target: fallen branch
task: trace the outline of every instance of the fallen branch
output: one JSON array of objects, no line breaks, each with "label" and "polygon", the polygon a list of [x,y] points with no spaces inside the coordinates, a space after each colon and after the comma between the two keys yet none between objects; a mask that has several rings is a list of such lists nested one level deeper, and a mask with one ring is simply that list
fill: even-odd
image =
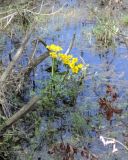
[{"label": "fallen branch", "polygon": [[25,47],[26,47],[26,45],[30,37],[31,33],[33,29],[30,30],[30,31],[25,37],[20,48],[18,50],[13,59],[10,63],[7,68],[2,75],[0,79],[0,82],[4,82],[7,78],[8,76],[11,72],[14,66],[21,56]]},{"label": "fallen branch", "polygon": [[33,108],[35,103],[41,98],[36,96],[34,97],[25,105],[17,112],[11,117],[6,120],[4,124],[0,127],[0,131],[2,135],[6,130],[7,128],[11,126],[11,125],[15,123],[25,115],[31,110],[33,109],[31,108]]},{"label": "fallen branch", "polygon": [[[20,75],[24,75],[25,78],[27,76],[28,77],[33,69],[39,64],[43,61],[49,56],[49,52],[47,50],[46,52],[42,54],[42,55],[30,62],[28,67],[20,72]],[[18,75],[18,77],[19,77],[19,76]]]}]

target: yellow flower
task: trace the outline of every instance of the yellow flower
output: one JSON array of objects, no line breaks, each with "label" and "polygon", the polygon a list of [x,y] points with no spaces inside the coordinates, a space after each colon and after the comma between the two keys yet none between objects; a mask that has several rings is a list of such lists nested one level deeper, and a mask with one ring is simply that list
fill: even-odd
[{"label": "yellow flower", "polygon": [[69,63],[70,65],[70,60],[68,59],[63,59],[63,61],[62,59],[63,63],[68,65]]},{"label": "yellow flower", "polygon": [[72,61],[74,63],[78,62],[78,58],[73,58]]},{"label": "yellow flower", "polygon": [[77,66],[75,66],[72,68],[72,72],[76,74],[80,71],[79,70]]},{"label": "yellow flower", "polygon": [[79,69],[82,69],[83,67],[83,63],[82,65],[81,63],[77,65]]},{"label": "yellow flower", "polygon": [[74,57],[71,55],[67,55],[68,60],[69,59],[72,59]]},{"label": "yellow flower", "polygon": [[50,52],[50,56],[55,59],[57,58],[57,56],[56,52]]},{"label": "yellow flower", "polygon": [[51,51],[57,52],[62,50],[62,48],[61,47],[54,44],[50,44],[52,45],[48,45],[45,47]]},{"label": "yellow flower", "polygon": [[63,53],[59,53],[58,55],[60,58],[63,57],[64,54]]},{"label": "yellow flower", "polygon": [[68,60],[72,59],[73,56],[72,55],[68,55],[60,53],[59,54],[60,59],[64,61],[64,60]]},{"label": "yellow flower", "polygon": [[66,59],[67,57],[67,55],[60,53],[59,56],[62,60]]},{"label": "yellow flower", "polygon": [[63,63],[65,64],[69,64],[70,62],[70,58],[69,60],[70,57],[64,54],[60,53],[59,56]]},{"label": "yellow flower", "polygon": [[75,63],[71,62],[70,61],[69,66],[72,70],[73,67],[74,69]]}]

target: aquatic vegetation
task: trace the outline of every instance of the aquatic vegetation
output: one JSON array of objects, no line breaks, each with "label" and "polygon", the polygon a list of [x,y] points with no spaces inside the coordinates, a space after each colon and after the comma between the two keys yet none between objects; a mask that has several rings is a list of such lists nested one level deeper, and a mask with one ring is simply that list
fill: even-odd
[{"label": "aquatic vegetation", "polygon": [[111,19],[105,17],[101,17],[103,18],[99,19],[98,23],[96,25],[93,30],[93,33],[96,38],[97,45],[98,44],[102,46],[100,47],[105,47],[107,48],[112,46],[115,45],[115,38],[118,33],[119,29],[116,25],[114,21]]},{"label": "aquatic vegetation", "polygon": [[[48,109],[49,108],[54,110],[56,107],[56,110],[58,105],[59,105],[67,107],[69,106],[70,107],[74,105],[76,101],[77,96],[82,88],[81,76],[83,75],[70,75],[69,73],[65,72],[55,73],[53,77],[47,82],[46,86],[42,91],[42,103],[43,107]],[[63,109],[62,110],[63,112]]]},{"label": "aquatic vegetation", "polygon": [[78,112],[79,113],[75,112],[77,113],[72,113],[71,116],[72,118],[72,122],[74,134],[77,134],[82,135],[83,134],[86,127],[86,121],[84,117],[85,116],[80,115],[82,114]]},{"label": "aquatic vegetation", "polygon": [[117,22],[116,18],[112,18],[112,15],[113,13],[111,8],[107,8],[105,9],[101,12],[98,11],[100,10],[98,10],[94,8],[90,10],[91,13],[93,17],[96,21],[96,23],[93,28],[92,31],[93,34],[95,38],[96,44],[96,46],[102,49],[109,48],[115,48],[116,46],[116,39],[118,36],[120,31],[119,28],[120,28],[119,25],[118,20]]},{"label": "aquatic vegetation", "polygon": [[[46,47],[46,48],[50,50],[50,56],[53,60],[53,64],[52,67],[54,71],[54,66],[55,60],[53,59],[59,60],[57,61],[62,61],[60,62],[66,66],[64,67],[68,67],[66,68],[71,69],[72,73],[73,73],[77,74],[81,69],[82,71],[83,66],[84,65],[80,63],[76,63],[78,62],[78,58],[74,58],[73,55],[69,54],[71,55],[68,54],[68,55],[62,53],[58,53],[63,50],[62,49],[61,47],[54,44],[52,44]],[[87,68],[87,65],[86,66]]]},{"label": "aquatic vegetation", "polygon": [[[127,119],[128,115],[127,108],[127,68],[126,63],[127,57],[127,51],[122,43],[127,37],[127,17],[122,20],[127,9],[122,10],[114,5],[119,0],[103,0],[101,4],[105,6],[99,7],[101,0],[94,3],[96,14],[91,20],[89,17],[88,9],[93,5],[92,1],[66,1],[62,11],[62,5],[63,1],[37,1],[11,2],[12,6],[7,6],[8,1],[3,1],[7,8],[0,7],[1,39],[5,41],[1,43],[1,68],[0,103],[1,107],[0,116],[0,130],[4,128],[0,134],[0,159],[14,160],[27,159],[27,160],[40,159],[48,160],[51,159],[59,160],[63,159],[68,160],[88,159],[92,160],[101,159],[105,160],[107,159],[111,160],[111,155],[113,156],[112,159],[127,159],[127,154],[125,158],[123,149],[118,154],[108,154],[101,145],[98,138],[101,133],[107,137],[112,137],[116,138],[113,140],[102,138],[104,144],[111,144],[114,153],[118,149],[115,143],[115,139],[119,139],[123,144],[128,145],[127,124]],[[21,39],[34,22],[36,23],[35,28],[32,32],[28,47],[24,45],[15,53],[21,43]],[[54,43],[58,43],[66,48],[73,33],[77,34],[76,35],[75,43],[69,46],[70,51],[71,52],[64,52],[62,47]],[[102,50],[103,56],[93,55],[98,52],[94,46],[98,46]],[[88,36],[86,42],[83,36],[83,30]],[[111,50],[113,46],[117,54],[111,54]],[[87,71],[88,66],[85,62],[91,63],[88,74]],[[43,48],[40,44],[42,37],[44,39]],[[70,47],[74,45],[74,54]],[[93,150],[99,157],[92,154]],[[116,83],[118,93],[114,87]],[[26,44],[27,38],[22,44]],[[38,97],[35,102],[34,96]],[[115,48],[116,44],[120,48]],[[18,43],[18,47],[14,46]],[[16,116],[18,112],[18,120]],[[121,158],[117,155],[123,156]],[[93,29],[93,35],[91,32]]]},{"label": "aquatic vegetation", "polygon": [[[81,85],[83,80],[86,75],[85,73],[88,67],[87,63],[86,65],[78,62],[78,58],[73,57],[73,55],[69,54],[60,53],[60,52],[62,49],[63,48],[54,44],[52,44],[46,47],[50,50],[50,57],[52,61],[52,69],[51,78],[47,83],[45,88],[43,88],[42,93],[42,105],[46,108],[50,108],[54,110],[56,107],[57,109],[58,102],[62,102],[61,103],[62,106],[66,104],[68,106],[72,106],[75,104],[76,100],[78,94],[81,89]],[[59,72],[61,71],[56,72],[56,67],[62,67],[63,64],[63,71]]]},{"label": "aquatic vegetation", "polygon": [[124,15],[121,19],[121,21],[124,26],[128,26],[128,15]]}]

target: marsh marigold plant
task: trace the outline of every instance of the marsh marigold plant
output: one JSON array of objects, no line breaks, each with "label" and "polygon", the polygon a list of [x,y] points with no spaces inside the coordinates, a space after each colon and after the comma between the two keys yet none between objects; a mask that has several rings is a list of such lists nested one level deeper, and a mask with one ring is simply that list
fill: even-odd
[{"label": "marsh marigold plant", "polygon": [[71,69],[72,73],[76,74],[83,68],[83,64],[79,63],[78,62],[78,58],[73,57],[73,55],[69,54],[67,55],[59,52],[63,50],[61,47],[54,44],[50,44],[52,45],[48,45],[46,48],[50,51],[50,56],[53,60],[54,59],[61,61],[67,68]]}]

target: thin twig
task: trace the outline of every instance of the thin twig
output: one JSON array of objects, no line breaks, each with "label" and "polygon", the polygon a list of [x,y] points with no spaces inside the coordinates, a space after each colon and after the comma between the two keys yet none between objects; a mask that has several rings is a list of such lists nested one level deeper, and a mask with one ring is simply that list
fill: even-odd
[{"label": "thin twig", "polygon": [[10,24],[15,15],[12,15],[7,23],[4,27],[4,29]]},{"label": "thin twig", "polygon": [[31,60],[32,61],[36,53],[38,42],[38,40],[36,40],[35,45],[33,49],[32,53],[29,58],[29,64]]},{"label": "thin twig", "polygon": [[73,46],[75,40],[75,36],[77,35],[74,34],[69,46],[69,47],[65,53],[67,56],[69,54]]},{"label": "thin twig", "polygon": [[38,12],[34,12],[30,10],[26,9],[24,9],[24,12],[29,12],[35,15],[49,16],[56,14],[63,10],[64,6],[68,3],[65,3],[63,6],[56,11],[55,12],[47,13],[42,14]]},{"label": "thin twig", "polygon": [[17,12],[13,12],[15,13],[12,13],[4,17],[0,18],[0,21],[4,20],[12,16],[17,14]]}]

